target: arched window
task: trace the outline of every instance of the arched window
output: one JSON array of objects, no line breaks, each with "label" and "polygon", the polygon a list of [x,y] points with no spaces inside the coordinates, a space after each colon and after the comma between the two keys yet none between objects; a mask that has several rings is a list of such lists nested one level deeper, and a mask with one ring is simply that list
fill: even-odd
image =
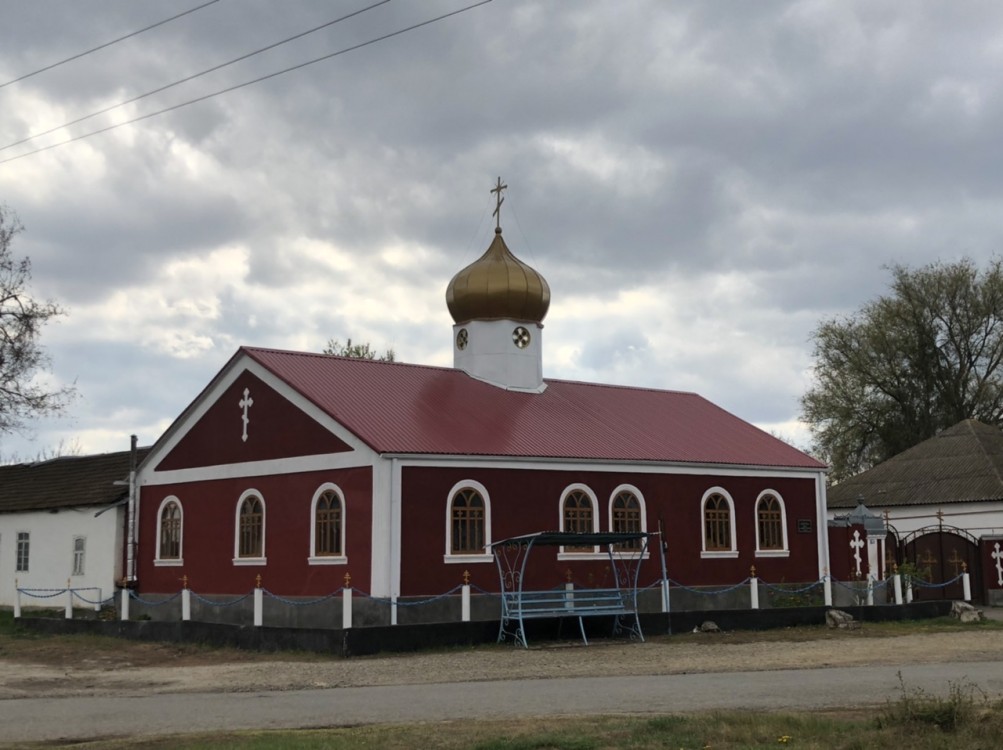
[{"label": "arched window", "polygon": [[788,555],[786,522],[784,502],[779,495],[771,491],[765,491],[759,497],[756,504],[757,553],[759,557],[778,556],[784,556]]},{"label": "arched window", "polygon": [[320,558],[344,558],[345,554],[344,543],[345,515],[343,497],[339,488],[334,485],[325,485],[315,494],[312,505],[312,530],[311,561]]},{"label": "arched window", "polygon": [[[633,488],[619,488],[614,492],[610,505],[610,530],[614,533],[641,533],[645,531],[644,521],[641,503]],[[631,550],[641,548],[643,542],[639,539],[617,545],[617,549]]]},{"label": "arched window", "polygon": [[451,547],[451,554],[476,554],[484,552],[484,500],[477,491],[466,487],[453,496],[451,516],[452,522]]},{"label": "arched window", "polygon": [[737,557],[737,550],[735,539],[735,522],[734,505],[730,496],[722,488],[713,488],[704,495],[702,505],[703,527],[703,557]]},{"label": "arched window", "polygon": [[447,562],[478,561],[489,561],[493,559],[487,548],[490,543],[490,502],[486,489],[479,483],[468,479],[456,484],[450,491],[447,503],[446,534],[446,553],[445,558]]},{"label": "arched window", "polygon": [[[560,530],[564,532],[579,533],[592,533],[597,531],[597,501],[591,490],[586,485],[573,485],[565,489],[561,501]],[[560,552],[576,554],[597,552],[597,548],[591,544],[580,546],[563,546]]]},{"label": "arched window", "polygon": [[165,566],[182,564],[183,516],[181,502],[174,496],[163,499],[158,514],[157,544],[155,564]]},{"label": "arched window", "polygon": [[265,562],[265,506],[262,498],[256,491],[250,490],[243,494],[237,504],[235,546],[235,554],[234,563],[239,564],[261,564]]}]

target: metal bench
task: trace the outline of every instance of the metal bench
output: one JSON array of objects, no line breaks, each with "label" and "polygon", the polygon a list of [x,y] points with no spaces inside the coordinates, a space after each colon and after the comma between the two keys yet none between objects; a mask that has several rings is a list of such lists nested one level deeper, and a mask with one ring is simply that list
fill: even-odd
[{"label": "metal bench", "polygon": [[[637,606],[637,579],[639,564],[647,548],[647,533],[608,533],[584,534],[565,532],[542,532],[504,540],[491,544],[500,575],[502,609],[498,641],[503,642],[510,636],[517,645],[528,647],[525,631],[525,620],[576,617],[583,642],[588,645],[583,618],[601,616],[614,618],[613,635],[625,634],[632,638],[643,641]],[[616,587],[596,588],[581,588],[563,587],[546,590],[527,590],[523,586],[529,553],[534,546],[594,547],[606,546]]]}]

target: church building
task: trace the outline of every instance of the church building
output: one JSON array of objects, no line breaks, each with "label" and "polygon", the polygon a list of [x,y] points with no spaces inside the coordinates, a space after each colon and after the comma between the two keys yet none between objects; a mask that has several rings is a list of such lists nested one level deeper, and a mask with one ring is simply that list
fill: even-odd
[{"label": "church building", "polygon": [[[246,593],[260,579],[270,592],[290,599],[324,596],[347,581],[370,596],[403,600],[446,593],[465,576],[487,592],[499,589],[490,543],[543,530],[590,532],[662,532],[642,563],[641,586],[661,578],[661,542],[669,578],[688,586],[732,584],[748,577],[752,565],[766,582],[816,581],[827,569],[825,465],[693,393],[543,378],[544,322],[550,303],[550,288],[541,274],[514,256],[505,243],[499,217],[492,242],[481,257],[455,275],[446,288],[446,303],[452,319],[453,367],[437,367],[242,346],[152,448],[138,469],[132,584],[142,596],[175,593],[183,577],[195,591],[221,595]],[[572,581],[601,585],[609,573],[607,551],[594,546],[539,549],[526,583],[544,589]],[[495,216],[503,203],[498,180]]]}]

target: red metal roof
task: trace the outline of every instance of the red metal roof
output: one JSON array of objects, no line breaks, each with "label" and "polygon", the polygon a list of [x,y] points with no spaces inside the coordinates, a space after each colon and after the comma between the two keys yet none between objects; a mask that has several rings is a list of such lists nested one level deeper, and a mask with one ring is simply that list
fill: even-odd
[{"label": "red metal roof", "polygon": [[240,350],[293,388],[379,453],[455,455],[711,464],[822,469],[824,464],[692,393],[546,379],[547,389],[540,394],[509,391],[481,382],[456,369],[337,357],[328,355],[245,347]]}]

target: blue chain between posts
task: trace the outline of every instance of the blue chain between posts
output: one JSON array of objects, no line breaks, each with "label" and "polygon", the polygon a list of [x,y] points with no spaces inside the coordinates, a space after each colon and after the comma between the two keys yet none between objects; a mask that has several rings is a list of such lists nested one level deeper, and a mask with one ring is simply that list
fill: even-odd
[{"label": "blue chain between posts", "polygon": [[135,592],[130,589],[129,592],[129,597],[146,606],[154,607],[166,604],[176,599],[181,596],[181,591],[179,591],[167,598],[159,601],[146,600],[137,595]]},{"label": "blue chain between posts", "polygon": [[933,583],[928,583],[913,579],[911,582],[912,585],[922,588],[942,588],[955,583],[962,579],[964,574],[959,574],[954,578],[939,584]]},{"label": "blue chain between posts", "polygon": [[316,599],[305,601],[299,601],[288,599],[273,593],[266,589],[263,589],[263,594],[283,603],[292,606],[310,606],[322,603],[335,597],[344,591],[343,587],[331,593]]},{"label": "blue chain between posts", "polygon": [[85,597],[78,593],[78,591],[92,590],[99,591],[101,590],[93,586],[92,588],[80,589],[71,589],[72,595],[73,596],[81,601],[91,605],[105,606],[114,602],[115,598],[114,594],[102,600],[92,600]]},{"label": "blue chain between posts", "polygon": [[[405,607],[418,606],[432,603],[453,595],[462,588],[462,585],[457,585],[452,589],[444,593],[427,599],[416,601],[411,601],[405,602],[398,599],[396,603],[398,607]],[[359,591],[360,596],[375,601],[389,603],[393,603],[391,599],[384,597],[374,597],[365,592]]]},{"label": "blue chain between posts", "polygon": [[692,593],[704,595],[721,595],[735,590],[748,584],[751,578],[748,578],[732,586],[717,590],[706,591],[688,587],[671,579],[668,579],[670,586],[675,584],[675,587]]},{"label": "blue chain between posts", "polygon": [[[42,599],[47,599],[54,598],[62,594],[66,593],[69,589],[47,589],[43,588],[35,589],[28,589],[18,588],[16,592],[21,593],[33,598]],[[36,594],[31,592],[52,592],[54,593],[42,594]]]},{"label": "blue chain between posts", "polygon": [[764,581],[760,581],[765,588],[771,591],[783,594],[799,594],[807,592],[823,584],[821,580],[809,584],[799,588],[785,588],[781,585],[776,585],[768,583]]},{"label": "blue chain between posts", "polygon": [[226,602],[219,602],[208,599],[199,595],[193,591],[191,591],[191,596],[201,603],[211,606],[224,608],[233,606],[243,601],[252,596],[253,591]]}]

